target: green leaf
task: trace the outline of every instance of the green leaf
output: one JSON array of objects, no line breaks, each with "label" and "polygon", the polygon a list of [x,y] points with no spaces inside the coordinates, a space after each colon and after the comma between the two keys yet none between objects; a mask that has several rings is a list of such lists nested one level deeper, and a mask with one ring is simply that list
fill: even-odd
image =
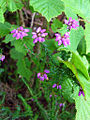
[{"label": "green leaf", "polygon": [[29,81],[32,74],[32,71],[31,73],[30,68],[29,70],[26,66],[25,60],[23,59],[19,59],[17,63],[17,68],[18,66],[17,72],[23,77],[24,77]]},{"label": "green leaf", "polygon": [[82,55],[86,54],[86,42],[84,38],[85,37],[83,37],[80,42],[77,49],[80,55]]},{"label": "green leaf", "polygon": [[5,24],[0,23],[0,36],[2,37],[8,34],[9,34],[10,30],[9,29],[9,25],[8,27],[6,22]]},{"label": "green leaf", "polygon": [[23,41],[19,39],[19,40],[12,41],[12,45],[15,46],[16,51],[23,53],[25,56],[26,52],[27,52],[25,47]]},{"label": "green leaf", "polygon": [[64,80],[62,85],[61,85],[63,90],[62,94],[65,100],[68,100],[70,103],[74,102],[71,96],[72,94],[72,86],[73,88],[72,80],[69,78]]},{"label": "green leaf", "polygon": [[48,22],[52,19],[50,18],[53,18],[61,14],[64,9],[64,5],[62,1],[60,0],[30,0],[30,6],[31,4],[34,8],[34,10],[40,13],[44,16],[45,16]]},{"label": "green leaf", "polygon": [[5,19],[4,21],[4,17],[2,9],[0,7],[0,22],[3,23],[4,23]]},{"label": "green leaf", "polygon": [[86,46],[86,52],[87,54],[90,53],[90,23],[86,23],[85,28],[85,34]]},{"label": "green leaf", "polygon": [[25,107],[25,109],[29,116],[32,116],[32,112],[33,113],[31,109],[31,106],[29,104],[28,105],[26,101],[20,93],[18,96],[18,98],[20,98],[22,100],[23,104]]},{"label": "green leaf", "polygon": [[43,44],[45,44],[46,48],[48,48],[49,51],[52,52],[58,48],[56,47],[55,42],[56,42],[55,39],[48,39],[50,40],[46,40]]},{"label": "green leaf", "polygon": [[14,12],[14,11],[22,9],[23,5],[21,2],[21,0],[8,0],[8,3],[7,1],[9,11]]},{"label": "green leaf", "polygon": [[68,49],[75,52],[81,39],[83,38],[84,34],[83,28],[81,27],[80,26],[77,30],[73,29],[71,29],[70,36],[70,45],[69,45],[65,48],[69,48]]},{"label": "green leaf", "polygon": [[67,25],[65,24],[63,24],[63,26],[61,29],[57,29],[57,33],[58,31],[61,35],[62,37],[67,31]]},{"label": "green leaf", "polygon": [[74,13],[70,7],[65,7],[65,13],[68,18],[71,17],[73,18],[71,19],[74,19],[78,21],[78,18],[76,14]]},{"label": "green leaf", "polygon": [[71,61],[75,66],[77,69],[78,71],[79,69],[88,80],[89,78],[88,70],[84,62],[83,61],[83,60],[78,53],[79,52],[72,52],[72,57]]},{"label": "green leaf", "polygon": [[83,90],[84,91],[86,100],[90,101],[90,79],[88,82],[87,79],[81,74],[82,73],[78,71],[78,77],[80,80]]},{"label": "green leaf", "polygon": [[15,38],[13,38],[12,34],[8,34],[7,36],[6,34],[5,40],[2,42],[8,43],[15,40]]},{"label": "green leaf", "polygon": [[88,20],[90,19],[90,11],[89,13],[90,9],[90,1],[88,0],[63,0],[64,4],[65,2],[65,7],[67,7],[71,8],[72,11],[77,14],[81,17]]},{"label": "green leaf", "polygon": [[76,88],[75,90],[76,94],[75,98],[74,96],[76,108],[77,112],[76,113],[76,119],[74,120],[90,120],[90,101],[85,100],[83,96],[84,95],[78,96],[79,89]]},{"label": "green leaf", "polygon": [[85,94],[85,98],[88,100],[90,100],[90,91],[89,93],[90,89],[90,78],[89,80],[85,78],[83,74],[78,70],[77,70],[75,65],[70,61],[71,62],[67,61],[62,60],[59,56],[58,58],[59,62],[61,62],[65,64],[68,68],[72,70],[72,71],[75,75],[76,77],[83,89]]},{"label": "green leaf", "polygon": [[53,22],[51,26],[51,27],[53,31],[53,32],[57,32],[57,29],[62,27],[63,26],[62,21],[61,23],[58,19],[54,19],[56,20],[53,20]]},{"label": "green leaf", "polygon": [[15,47],[14,49],[13,47],[10,51],[10,54],[11,58],[16,59],[14,60],[18,59],[22,59],[24,56],[24,54],[20,52],[16,51]]}]

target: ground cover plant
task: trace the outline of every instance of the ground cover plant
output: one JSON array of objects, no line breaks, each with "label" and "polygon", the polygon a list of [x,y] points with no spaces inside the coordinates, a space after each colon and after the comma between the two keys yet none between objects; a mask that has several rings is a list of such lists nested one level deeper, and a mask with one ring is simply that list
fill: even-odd
[{"label": "ground cover plant", "polygon": [[90,69],[90,31],[89,33],[90,25],[90,0],[0,0],[0,120],[90,120],[90,75],[89,77]]}]

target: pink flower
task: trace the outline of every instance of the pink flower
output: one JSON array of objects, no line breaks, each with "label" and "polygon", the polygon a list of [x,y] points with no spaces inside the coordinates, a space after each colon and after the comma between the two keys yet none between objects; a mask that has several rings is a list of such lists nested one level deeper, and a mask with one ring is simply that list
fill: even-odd
[{"label": "pink flower", "polygon": [[0,59],[2,62],[5,58],[5,55],[0,55]]},{"label": "pink flower", "polygon": [[72,20],[71,16],[68,21],[67,19],[66,21],[66,18],[64,21],[67,26],[68,24],[68,29],[72,30],[70,29],[74,28],[72,29],[78,29],[76,28],[80,26],[78,24],[80,23],[74,19]]},{"label": "pink flower", "polygon": [[41,27],[37,28],[36,32],[32,32],[33,36],[31,37],[34,38],[33,44],[34,42],[34,44],[38,42],[39,41],[40,42],[44,42],[45,41],[45,37],[49,34],[44,32],[47,30],[45,29],[41,29]]},{"label": "pink flower", "polygon": [[16,39],[22,39],[23,37],[28,36],[27,32],[29,32],[29,29],[24,29],[21,25],[20,27],[11,31],[12,34],[13,32],[13,37],[16,37]]},{"label": "pink flower", "polygon": [[46,73],[50,73],[50,71],[46,69],[43,71]]},{"label": "pink flower", "polygon": [[37,78],[38,78],[42,81],[44,81],[44,79],[48,80],[47,74],[45,73],[50,73],[50,71],[48,70],[44,70],[44,73],[39,73],[37,74]]},{"label": "pink flower", "polygon": [[84,97],[85,95],[83,91],[82,88],[81,88],[78,94],[78,96],[81,96],[81,93]]},{"label": "pink flower", "polygon": [[58,34],[55,34],[56,38],[56,42],[57,40],[58,42],[59,47],[62,43],[66,48],[67,45],[71,45],[70,44],[69,36],[70,38],[69,34],[71,33],[67,32],[64,34],[65,35],[61,37],[61,35],[57,33]]},{"label": "pink flower", "polygon": [[57,89],[61,89],[61,85],[53,84],[52,88],[58,87],[57,88]]}]

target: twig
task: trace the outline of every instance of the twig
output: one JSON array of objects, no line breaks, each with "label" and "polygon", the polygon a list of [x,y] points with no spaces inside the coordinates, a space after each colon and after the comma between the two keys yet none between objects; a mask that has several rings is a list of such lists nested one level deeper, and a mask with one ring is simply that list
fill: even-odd
[{"label": "twig", "polygon": [[30,27],[32,28],[33,27],[34,19],[36,13],[34,12],[32,16],[31,25]]},{"label": "twig", "polygon": [[89,23],[90,23],[89,21],[81,19],[77,19],[80,21],[83,21]]},{"label": "twig", "polygon": [[23,15],[22,10],[19,10],[20,18],[21,18],[22,26],[25,27],[24,19]]}]

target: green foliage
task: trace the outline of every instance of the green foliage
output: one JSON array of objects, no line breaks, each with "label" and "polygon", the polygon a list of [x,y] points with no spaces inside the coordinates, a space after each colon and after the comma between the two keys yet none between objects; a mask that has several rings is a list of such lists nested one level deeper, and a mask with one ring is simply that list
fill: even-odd
[{"label": "green foliage", "polygon": [[64,9],[64,5],[62,1],[60,0],[53,0],[55,1],[49,0],[43,0],[45,1],[41,0],[32,0],[30,1],[30,5],[32,5],[33,6],[35,11],[39,12],[44,16],[45,16],[48,22],[52,19],[51,18],[57,17],[57,16],[61,14]]},{"label": "green foliage", "polygon": [[9,27],[11,27],[7,25],[9,24],[5,23],[5,24],[0,23],[0,36],[2,37],[6,35],[7,35],[10,31]]},{"label": "green foliage", "polygon": [[[19,59],[17,63],[18,69],[17,70],[18,74],[19,74],[23,77],[27,79],[29,81],[32,74],[32,73],[29,68],[26,67],[26,64],[24,59]],[[29,65],[29,67],[30,67],[30,66]]]},{"label": "green foliage", "polygon": [[3,15],[7,9],[12,12],[16,12],[14,11],[22,9],[23,5],[21,1],[22,0],[17,1],[19,0],[0,0],[0,22],[3,23],[4,23],[5,19],[4,21],[4,15]]},{"label": "green foliage", "polygon": [[78,69],[76,70],[80,70],[88,80],[89,78],[88,69],[87,68],[83,61],[83,60],[77,52],[75,54],[73,51],[72,56],[71,62],[75,65],[75,67]]},{"label": "green foliage", "polygon": [[75,94],[77,95],[74,96],[76,107],[77,112],[76,115],[76,120],[89,120],[90,118],[90,101],[88,101],[84,99],[83,95],[79,96],[78,95],[79,89],[77,88],[75,90]]},{"label": "green foliage", "polygon": [[[78,59],[78,57],[77,54],[74,53],[73,55],[74,57],[72,57],[71,61],[64,61],[62,59],[60,59],[60,57],[58,57],[58,58],[60,62],[63,62],[66,66],[72,70],[72,72],[75,74],[75,76],[76,76],[77,80],[78,80],[81,86],[81,85],[85,93],[85,96],[87,98],[87,101],[89,99],[90,93],[89,93],[89,90],[90,90],[90,81],[89,81],[89,75],[87,74],[87,71],[85,66],[84,63],[81,62],[80,60],[80,58]],[[77,64],[77,62],[76,62],[76,58],[75,58],[77,56],[77,59],[78,59],[79,64]],[[86,76],[86,78],[83,76],[83,73]],[[79,64],[80,64],[80,67],[79,67]],[[81,69],[81,68],[83,68]],[[82,70],[83,69],[83,71]],[[85,71],[83,72],[83,71]],[[84,73],[84,72],[86,72]],[[81,63],[80,62],[81,62]],[[78,71],[79,70],[79,71]],[[80,71],[81,71],[81,72]],[[86,74],[85,74],[86,73]]]},{"label": "green foliage", "polygon": [[65,7],[71,8],[72,11],[77,14],[81,17],[83,17],[85,19],[89,20],[90,18],[90,12],[87,11],[90,11],[90,1],[88,0],[63,0],[64,4],[65,2]]},{"label": "green foliage", "polygon": [[63,91],[62,94],[65,100],[68,100],[70,103],[74,102],[72,97],[73,87],[73,83],[71,79],[68,78],[64,80],[62,86]]},{"label": "green foliage", "polygon": [[7,43],[11,42],[15,40],[16,39],[12,37],[12,34],[8,34],[7,36],[6,34],[5,40],[3,42]]},{"label": "green foliage", "polygon": [[84,36],[84,32],[82,27],[81,27],[76,30],[72,29],[70,32],[70,45],[66,47],[68,48],[68,49],[75,52],[77,49],[78,45],[80,41],[83,37]]},{"label": "green foliage", "polygon": [[77,49],[80,55],[82,55],[86,54],[86,42],[84,38],[82,38],[79,44]]},{"label": "green foliage", "polygon": [[72,19],[74,19],[78,21],[78,19],[77,15],[73,12],[71,8],[66,6],[65,9],[65,13],[67,18],[72,17]]},{"label": "green foliage", "polygon": [[65,24],[63,24],[63,26],[61,29],[57,29],[57,33],[58,31],[61,35],[62,37],[67,31],[67,25]]},{"label": "green foliage", "polygon": [[90,27],[90,23],[86,23],[85,28],[85,34],[86,46],[86,53],[90,53],[90,31],[89,33]]},{"label": "green foliage", "polygon": [[53,32],[57,32],[57,29],[62,27],[63,26],[62,21],[61,23],[58,19],[54,19],[56,20],[53,20],[53,22],[51,26],[51,27],[53,31]]},{"label": "green foliage", "polygon": [[8,6],[9,11],[14,12],[14,11],[22,9],[23,5],[21,2],[21,0],[17,1],[19,0],[8,0],[7,4]]}]

